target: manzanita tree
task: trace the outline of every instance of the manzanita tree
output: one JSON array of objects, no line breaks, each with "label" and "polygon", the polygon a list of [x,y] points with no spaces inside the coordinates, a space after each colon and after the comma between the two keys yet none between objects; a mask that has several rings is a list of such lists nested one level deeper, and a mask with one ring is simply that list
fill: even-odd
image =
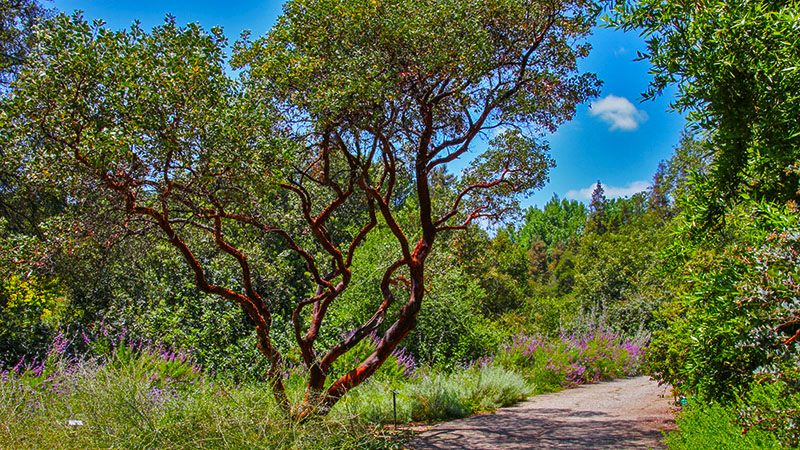
[{"label": "manzanita tree", "polygon": [[[425,295],[425,263],[442,233],[464,228],[478,220],[493,220],[514,209],[518,198],[543,185],[552,164],[541,136],[572,116],[576,105],[597,94],[598,84],[593,75],[579,73],[575,61],[589,52],[583,40],[596,18],[593,4],[580,0],[298,0],[289,2],[274,29],[263,38],[236,43],[233,61],[242,76],[232,80],[224,66],[224,39],[218,29],[206,34],[196,25],[178,29],[171,20],[147,34],[136,28],[114,33],[80,18],[60,16],[39,33],[33,61],[19,80],[2,114],[3,125],[13,139],[7,143],[24,161],[30,176],[59,181],[74,209],[89,211],[122,230],[158,233],[183,256],[200,290],[239,303],[256,325],[259,350],[272,362],[269,377],[278,402],[291,410],[283,385],[284,357],[270,335],[274,310],[259,292],[258,273],[271,264],[269,257],[251,249],[266,241],[279,242],[298,257],[313,287],[306,298],[296,301],[291,318],[295,342],[308,373],[306,400],[292,411],[297,418],[324,411],[375,372],[414,327]],[[317,340],[326,316],[351,282],[354,251],[376,227],[388,227],[396,241],[397,258],[385,268],[373,316],[325,349]],[[327,380],[332,364],[373,332],[378,334],[376,350],[342,377]],[[464,158],[470,160],[452,189],[440,189],[434,180]],[[210,259],[225,254],[241,275],[237,281],[218,278]],[[396,219],[397,209],[412,202],[419,214],[412,225]]]}]

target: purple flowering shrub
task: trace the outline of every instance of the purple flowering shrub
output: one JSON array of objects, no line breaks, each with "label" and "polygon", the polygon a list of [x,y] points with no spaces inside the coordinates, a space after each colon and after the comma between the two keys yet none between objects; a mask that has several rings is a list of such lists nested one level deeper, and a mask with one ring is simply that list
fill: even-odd
[{"label": "purple flowering shrub", "polygon": [[116,335],[109,332],[108,328],[101,324],[92,337],[85,332],[81,332],[81,338],[85,347],[90,349],[90,353],[101,359],[104,364],[109,364],[119,367],[131,364],[138,365],[141,369],[152,373],[154,378],[179,382],[197,381],[202,375],[202,368],[196,361],[189,350],[171,348],[163,344],[141,338],[137,339],[129,339],[125,329]]},{"label": "purple flowering shrub", "polygon": [[555,339],[546,338],[540,335],[516,334],[510,343],[502,346],[495,358],[497,362],[507,368],[521,371],[530,380],[535,383],[538,393],[576,386],[582,384],[628,376],[636,374],[642,361],[643,349],[638,345],[614,333],[598,329],[584,335],[563,335]]},{"label": "purple flowering shrub", "polygon": [[58,333],[50,345],[45,358],[41,360],[33,359],[29,361],[23,358],[11,368],[0,367],[0,398],[3,402],[0,407],[14,411],[13,404],[25,405],[20,411],[24,414],[33,413],[50,403],[58,401],[60,397],[68,397],[81,390],[82,379],[87,373],[105,368],[113,371],[133,374],[149,386],[144,395],[150,403],[160,403],[166,389],[174,393],[184,385],[192,385],[206,382],[201,367],[197,365],[189,352],[182,350],[173,350],[162,345],[144,341],[126,341],[124,333],[113,337],[100,326],[97,336],[92,338],[84,332],[80,333],[80,341],[91,350],[78,357],[75,353],[76,342],[69,339],[63,331]]},{"label": "purple flowering shrub", "polygon": [[[0,431],[0,448],[29,448],[38,444],[40,448],[50,448],[54,442],[36,440],[48,429],[69,426],[70,421],[81,423],[92,423],[101,435],[111,435],[126,426],[132,429],[142,425],[144,420],[163,415],[169,408],[168,404],[181,402],[187,385],[202,382],[200,367],[195,366],[189,354],[143,343],[128,343],[122,338],[116,339],[108,354],[100,354],[91,351],[79,356],[75,354],[76,343],[61,331],[53,340],[43,360],[24,358],[12,367],[0,367],[0,411],[5,421],[4,432]],[[94,423],[92,419],[101,417],[104,423]]]}]

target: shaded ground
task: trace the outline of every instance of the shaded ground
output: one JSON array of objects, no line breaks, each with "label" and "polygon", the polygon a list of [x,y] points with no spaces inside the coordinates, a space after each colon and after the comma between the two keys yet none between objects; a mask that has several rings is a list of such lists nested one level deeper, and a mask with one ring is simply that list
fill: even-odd
[{"label": "shaded ground", "polygon": [[419,435],[406,446],[410,450],[456,449],[461,450],[529,449],[542,450],[558,449],[591,450],[665,449],[661,430],[675,429],[671,410],[672,399],[667,387],[660,387],[646,376],[581,386],[577,388],[533,397],[513,407],[501,409],[494,414],[485,414],[440,424],[433,429]]}]

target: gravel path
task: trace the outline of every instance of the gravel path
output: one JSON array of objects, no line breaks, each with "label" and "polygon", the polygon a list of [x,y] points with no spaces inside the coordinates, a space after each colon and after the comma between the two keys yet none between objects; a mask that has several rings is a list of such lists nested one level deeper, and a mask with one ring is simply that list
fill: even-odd
[{"label": "gravel path", "polygon": [[448,449],[471,450],[527,449],[538,450],[564,449],[575,450],[624,450],[665,449],[662,431],[674,429],[669,388],[659,386],[646,376],[587,385],[555,393],[537,396],[515,406],[502,409],[493,414],[484,414],[440,424],[430,431],[421,434],[408,444],[407,450],[431,450]]}]

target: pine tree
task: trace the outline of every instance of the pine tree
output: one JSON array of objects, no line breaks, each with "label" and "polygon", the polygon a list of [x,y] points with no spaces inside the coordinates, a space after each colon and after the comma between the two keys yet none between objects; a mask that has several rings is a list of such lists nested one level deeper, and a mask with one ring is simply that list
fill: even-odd
[{"label": "pine tree", "polygon": [[607,224],[608,222],[606,210],[606,206],[607,202],[601,182],[600,183],[599,179],[592,194],[589,210],[590,214],[587,223],[587,232],[602,235],[607,231]]}]

